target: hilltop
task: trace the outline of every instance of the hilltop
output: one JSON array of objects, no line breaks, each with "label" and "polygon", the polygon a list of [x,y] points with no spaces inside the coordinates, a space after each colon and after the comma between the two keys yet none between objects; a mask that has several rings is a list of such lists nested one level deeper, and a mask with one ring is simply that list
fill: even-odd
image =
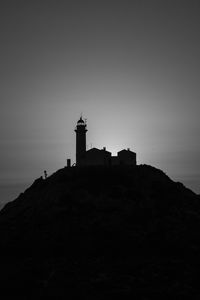
[{"label": "hilltop", "polygon": [[196,296],[200,295],[199,288],[194,279],[198,270],[200,243],[200,197],[180,183],[172,181],[164,172],[153,167],[144,165],[139,166],[93,167],[74,167],[61,169],[46,179],[39,178],[23,193],[15,200],[7,204],[0,212],[0,246],[2,259],[0,277],[3,286],[8,290],[8,294],[14,292],[22,299],[41,299],[45,296],[52,296],[58,299],[72,295],[76,298],[91,299],[109,299],[116,297],[123,299],[134,296],[138,299],[173,298]]}]

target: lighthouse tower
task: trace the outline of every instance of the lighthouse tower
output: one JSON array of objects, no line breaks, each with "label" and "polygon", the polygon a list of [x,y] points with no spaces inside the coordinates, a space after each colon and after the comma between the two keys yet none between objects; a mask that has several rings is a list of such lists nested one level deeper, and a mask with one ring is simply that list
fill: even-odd
[{"label": "lighthouse tower", "polygon": [[81,161],[84,157],[86,152],[86,136],[87,128],[86,121],[83,120],[81,116],[77,123],[77,125],[75,129],[76,135],[76,165],[79,166],[81,165]]}]

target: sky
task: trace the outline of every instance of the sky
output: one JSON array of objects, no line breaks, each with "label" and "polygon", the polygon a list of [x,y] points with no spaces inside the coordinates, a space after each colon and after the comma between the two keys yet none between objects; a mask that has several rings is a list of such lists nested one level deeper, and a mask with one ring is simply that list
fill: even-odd
[{"label": "sky", "polygon": [[182,182],[194,191],[200,194],[200,145],[199,141],[200,123],[199,119],[200,103],[200,18],[200,1],[168,0],[97,1],[27,0],[1,0],[0,5],[0,84],[0,199],[10,199],[16,195],[10,187],[19,184],[18,193],[22,186],[29,185],[46,170],[49,175],[66,165],[66,159],[71,158],[75,163],[75,125],[81,114],[87,119],[88,128],[87,137],[87,149],[94,147],[100,148],[105,147],[114,154],[126,147],[137,153],[137,164],[149,164],[161,169],[174,180]]}]

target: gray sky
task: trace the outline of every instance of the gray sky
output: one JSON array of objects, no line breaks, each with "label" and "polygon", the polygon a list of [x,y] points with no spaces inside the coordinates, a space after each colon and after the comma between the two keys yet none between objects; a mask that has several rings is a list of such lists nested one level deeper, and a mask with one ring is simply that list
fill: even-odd
[{"label": "gray sky", "polygon": [[200,103],[200,34],[200,6],[199,1],[165,1],[141,1],[83,1],[50,1],[7,0],[0,2],[0,36],[1,40],[0,55],[0,101],[1,105],[0,116],[0,180],[2,184],[30,182],[42,175],[44,169],[51,173],[64,166],[68,156],[75,160],[75,138],[74,127],[82,112],[88,121],[87,145],[101,148],[105,146],[114,154],[123,148],[129,147],[138,154],[138,163],[146,163],[160,168],[176,181],[181,181],[194,190],[200,193],[200,146],[199,139],[200,123],[199,119]]}]

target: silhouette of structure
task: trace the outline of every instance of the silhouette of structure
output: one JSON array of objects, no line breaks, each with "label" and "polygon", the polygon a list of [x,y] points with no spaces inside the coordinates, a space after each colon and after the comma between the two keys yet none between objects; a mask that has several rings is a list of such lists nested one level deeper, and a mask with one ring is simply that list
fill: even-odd
[{"label": "silhouette of structure", "polygon": [[67,159],[67,167],[71,167],[71,159]]},{"label": "silhouette of structure", "polygon": [[82,116],[81,116],[77,123],[76,130],[75,128],[76,136],[76,165],[82,165],[83,159],[85,158],[86,150],[86,134],[87,130],[86,127],[87,127],[86,123],[82,118]]},{"label": "silhouette of structure", "polygon": [[87,126],[86,121],[83,120],[81,116],[77,123],[75,130],[76,134],[76,165],[79,166],[92,166],[103,165],[107,166],[112,165],[136,165],[136,153],[131,151],[128,147],[127,151],[125,148],[117,153],[117,156],[112,156],[111,152],[107,151],[105,147],[102,149],[93,148],[87,151],[86,150],[86,138]]}]

